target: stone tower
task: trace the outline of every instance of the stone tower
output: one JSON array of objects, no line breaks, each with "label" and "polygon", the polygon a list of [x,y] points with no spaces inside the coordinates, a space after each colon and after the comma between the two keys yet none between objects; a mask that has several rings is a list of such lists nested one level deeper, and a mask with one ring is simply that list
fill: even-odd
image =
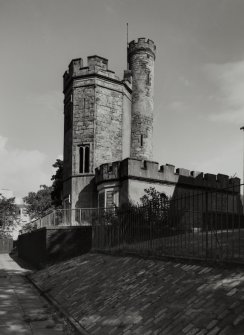
[{"label": "stone tower", "polygon": [[128,60],[129,66],[132,76],[132,99],[131,122],[131,150],[130,157],[145,160],[152,160],[152,150],[153,120],[153,104],[154,82],[154,66],[156,47],[153,41],[145,38],[139,38],[138,41],[130,41],[128,48]]},{"label": "stone tower", "polygon": [[82,58],[73,59],[63,77],[64,109],[64,175],[63,194],[64,208],[80,208],[97,207],[96,189],[94,182],[95,169],[102,164],[120,160],[130,155],[130,135],[131,131],[130,124],[131,92],[130,83],[127,79],[123,80],[116,76],[114,72],[108,69],[108,60],[99,56],[89,56],[87,59],[87,66],[84,67]]}]

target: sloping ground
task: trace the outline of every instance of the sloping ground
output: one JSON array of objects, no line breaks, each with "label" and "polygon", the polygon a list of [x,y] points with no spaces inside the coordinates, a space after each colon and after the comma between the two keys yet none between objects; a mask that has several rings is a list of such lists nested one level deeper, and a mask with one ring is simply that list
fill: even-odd
[{"label": "sloping ground", "polygon": [[139,334],[144,335],[155,334],[186,335],[238,335],[244,335],[244,269],[231,269],[215,268],[154,260],[146,260],[130,257],[117,257],[90,253],[50,267],[32,274],[31,278],[39,287],[53,298],[91,334],[104,335],[114,334],[119,335]]}]

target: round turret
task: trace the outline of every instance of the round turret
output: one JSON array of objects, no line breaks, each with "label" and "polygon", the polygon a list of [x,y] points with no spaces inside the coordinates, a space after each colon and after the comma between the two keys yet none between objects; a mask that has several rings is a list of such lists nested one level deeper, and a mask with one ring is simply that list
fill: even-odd
[{"label": "round turret", "polygon": [[131,123],[131,157],[141,159],[152,160],[152,150],[153,146],[152,142],[153,128],[153,112],[154,72],[154,66],[156,46],[152,40],[147,40],[144,38],[139,38],[137,42],[133,41],[129,43],[128,50],[128,60],[129,66],[132,76],[132,100]]}]

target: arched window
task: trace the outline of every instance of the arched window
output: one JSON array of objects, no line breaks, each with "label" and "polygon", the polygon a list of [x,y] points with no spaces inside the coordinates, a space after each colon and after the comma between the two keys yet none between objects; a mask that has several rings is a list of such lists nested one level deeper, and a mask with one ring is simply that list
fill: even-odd
[{"label": "arched window", "polygon": [[79,147],[79,173],[89,173],[90,171],[90,149],[89,145],[84,145]]}]

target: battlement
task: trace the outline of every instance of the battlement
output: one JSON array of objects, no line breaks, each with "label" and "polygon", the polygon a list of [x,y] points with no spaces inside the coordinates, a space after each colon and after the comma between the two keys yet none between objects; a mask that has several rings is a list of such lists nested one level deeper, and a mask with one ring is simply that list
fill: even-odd
[{"label": "battlement", "polygon": [[96,56],[89,56],[87,57],[88,63],[88,67],[91,68],[97,66],[102,68],[102,69],[107,71],[108,69],[108,59],[95,55]]},{"label": "battlement", "polygon": [[141,51],[147,52],[151,54],[154,58],[155,60],[156,47],[155,43],[152,40],[144,38],[138,38],[138,40],[136,41],[134,40],[129,43],[128,50],[128,58],[132,56],[134,54]]},{"label": "battlement", "polygon": [[168,164],[160,166],[157,162],[149,161],[144,161],[137,159],[128,158],[121,161],[117,161],[112,163],[103,164],[95,170],[96,183],[100,183],[108,181],[112,179],[128,178],[141,179],[154,182],[177,184],[198,188],[208,188],[220,190],[229,188],[232,193],[233,189],[238,192],[237,186],[241,183],[239,178],[230,178],[228,175],[218,174],[217,175],[195,171],[191,171],[186,169],[180,168],[175,169],[175,166]]},{"label": "battlement", "polygon": [[115,72],[108,69],[108,61],[107,59],[100,56],[95,55],[93,56],[88,56],[87,59],[87,66],[83,66],[83,59],[81,58],[73,59],[70,63],[68,67],[68,70],[64,72],[63,79],[63,85],[64,89],[67,87],[72,79],[77,77],[88,76],[94,74],[101,75],[114,80],[120,81],[119,77],[115,75]]}]

